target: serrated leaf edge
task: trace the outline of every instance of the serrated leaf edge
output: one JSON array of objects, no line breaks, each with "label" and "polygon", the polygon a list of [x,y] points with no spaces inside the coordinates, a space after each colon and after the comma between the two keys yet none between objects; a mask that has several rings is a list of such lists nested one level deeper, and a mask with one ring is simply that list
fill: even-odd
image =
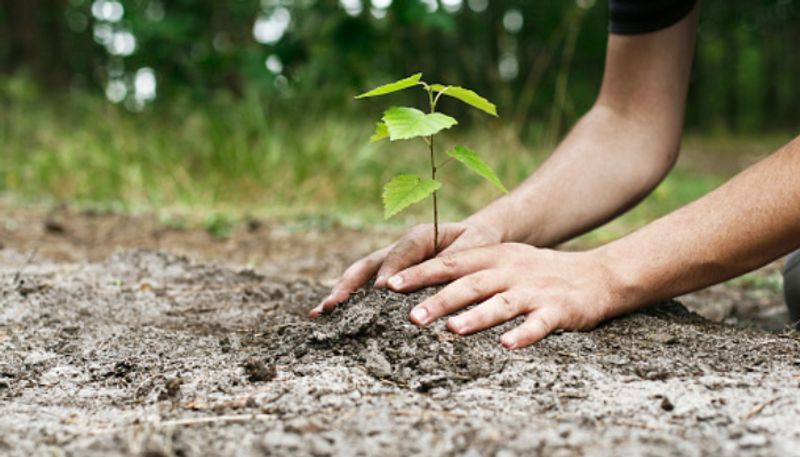
[{"label": "serrated leaf edge", "polygon": [[[406,175],[399,175],[394,177],[384,185],[384,189],[382,195],[382,200],[384,208],[384,219],[386,220],[398,214],[410,206],[421,201],[422,200],[432,193],[437,191],[441,188],[442,184],[440,181],[427,178],[421,178],[417,176],[405,174]],[[390,213],[388,211],[386,200],[387,187],[397,180],[406,177],[416,178],[416,185],[424,181],[427,182],[433,182],[435,186],[430,193],[419,199],[403,206]]]},{"label": "serrated leaf edge", "polygon": [[[509,193],[508,189],[503,184],[492,168],[472,150],[462,145],[458,145],[447,151],[447,155],[458,161],[474,173],[488,181],[504,193]],[[458,155],[454,155],[455,151],[460,148],[463,149],[473,154],[478,161],[487,168],[490,173],[490,176],[486,176],[476,170],[463,161]]]}]

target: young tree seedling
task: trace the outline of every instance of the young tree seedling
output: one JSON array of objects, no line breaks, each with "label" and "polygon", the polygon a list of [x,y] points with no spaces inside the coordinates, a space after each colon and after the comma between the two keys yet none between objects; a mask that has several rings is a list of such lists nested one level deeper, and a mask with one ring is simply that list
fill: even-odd
[{"label": "young tree seedling", "polygon": [[473,91],[462,87],[437,84],[429,84],[421,80],[422,72],[395,82],[383,85],[354,97],[357,99],[380,96],[419,86],[427,92],[429,113],[410,107],[394,106],[385,111],[381,121],[377,123],[375,132],[370,139],[370,144],[387,138],[391,141],[407,140],[421,137],[426,143],[430,162],[431,178],[429,179],[407,174],[396,176],[385,185],[383,194],[384,218],[388,219],[411,205],[432,195],[433,207],[434,255],[439,249],[437,192],[441,187],[441,182],[436,180],[438,170],[454,159],[460,162],[471,170],[489,181],[504,193],[508,192],[494,172],[475,152],[464,146],[459,145],[445,152],[449,157],[441,162],[437,162],[434,138],[439,132],[450,128],[458,123],[455,118],[436,111],[438,100],[444,95],[452,97],[493,116],[498,117],[496,106]]}]

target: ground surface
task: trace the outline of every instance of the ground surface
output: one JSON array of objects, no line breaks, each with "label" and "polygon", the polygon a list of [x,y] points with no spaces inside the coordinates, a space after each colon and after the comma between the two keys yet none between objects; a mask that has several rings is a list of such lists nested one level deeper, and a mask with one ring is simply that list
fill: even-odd
[{"label": "ground surface", "polygon": [[337,228],[297,232],[264,222],[242,225],[228,240],[217,240],[202,231],[165,229],[150,219],[67,211],[6,210],[0,234],[0,455],[448,455],[800,455],[800,338],[795,332],[777,331],[787,323],[775,286],[778,264],[744,279],[681,298],[687,306],[719,324],[671,303],[611,322],[593,332],[556,334],[533,348],[509,353],[496,344],[500,329],[465,338],[455,337],[440,325],[418,330],[404,319],[408,309],[430,291],[408,296],[384,292],[361,292],[332,315],[311,324],[304,315],[326,290],[317,278],[332,279],[343,265],[394,235]]}]

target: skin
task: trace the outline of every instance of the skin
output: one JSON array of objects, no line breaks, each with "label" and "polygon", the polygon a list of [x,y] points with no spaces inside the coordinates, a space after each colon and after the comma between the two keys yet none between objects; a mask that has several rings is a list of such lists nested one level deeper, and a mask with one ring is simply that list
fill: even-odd
[{"label": "skin", "polygon": [[800,246],[800,137],[738,175],[713,192],[623,238],[585,252],[562,252],[545,249],[601,225],[637,203],[662,180],[674,163],[679,149],[697,19],[697,9],[674,26],[654,33],[631,36],[610,35],[603,84],[595,105],[577,124],[544,165],[509,195],[499,199],[460,223],[444,224],[440,229],[441,253],[434,253],[430,225],[415,227],[397,242],[354,263],[345,272],[327,298],[310,312],[312,318],[329,311],[377,274],[375,286],[406,293],[431,284],[450,283],[410,311],[410,321],[423,326],[473,304],[478,305],[446,320],[452,332],[464,335],[483,330],[524,314],[524,323],[501,336],[501,344],[512,349],[531,345],[557,330],[589,330],[605,320],[662,300],[705,287],[751,271]]}]

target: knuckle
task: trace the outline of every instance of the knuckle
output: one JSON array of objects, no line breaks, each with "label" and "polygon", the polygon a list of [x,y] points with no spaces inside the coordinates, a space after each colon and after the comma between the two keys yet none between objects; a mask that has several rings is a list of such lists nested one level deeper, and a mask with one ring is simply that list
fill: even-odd
[{"label": "knuckle", "polygon": [[515,306],[505,293],[496,294],[496,296],[499,306],[505,310],[512,310],[516,307]]},{"label": "knuckle", "polygon": [[474,295],[478,295],[482,294],[485,289],[485,279],[478,275],[471,275],[467,280],[467,284],[470,290]]},{"label": "knuckle", "polygon": [[440,263],[445,269],[450,270],[455,269],[457,263],[455,257],[452,253],[448,253],[442,255],[438,257]]},{"label": "knuckle", "polygon": [[448,308],[448,301],[442,296],[437,294],[431,297],[429,303],[425,306],[431,314],[436,315],[445,314]]},{"label": "knuckle", "polygon": [[537,326],[541,330],[542,336],[546,335],[552,332],[556,329],[556,323],[552,318],[548,316],[539,315],[534,317],[534,321]]}]

